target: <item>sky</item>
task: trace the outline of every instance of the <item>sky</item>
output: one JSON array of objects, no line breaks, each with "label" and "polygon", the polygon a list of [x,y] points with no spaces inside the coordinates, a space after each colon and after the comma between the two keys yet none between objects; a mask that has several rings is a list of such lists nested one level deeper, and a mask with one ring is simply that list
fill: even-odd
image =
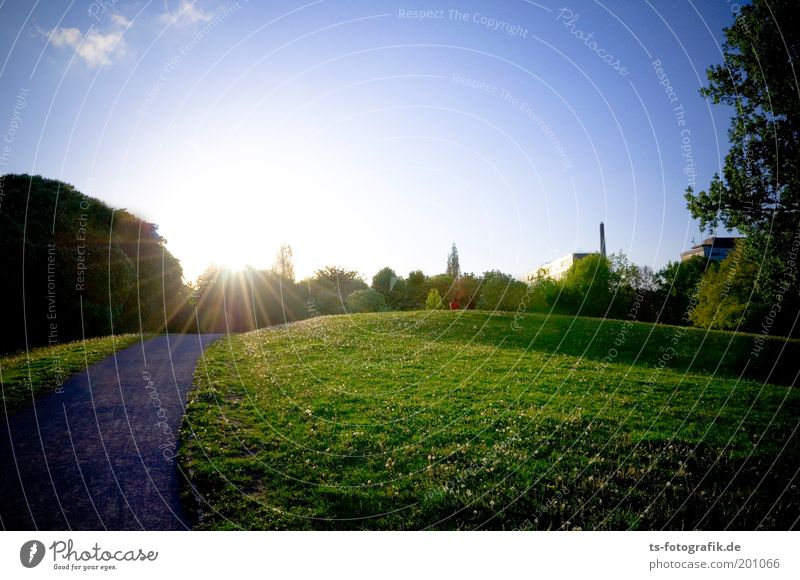
[{"label": "sky", "polygon": [[431,275],[444,271],[451,243],[457,244],[463,271],[479,273],[494,268],[518,276],[566,253],[599,250],[599,221],[605,222],[608,252],[624,252],[632,261],[657,269],[703,238],[682,197],[687,185],[702,190],[723,166],[730,109],[706,101],[699,93],[708,66],[721,63],[722,28],[731,24],[739,5],[723,0],[545,1],[247,1],[0,1],[0,173],[30,173],[69,182],[84,193],[157,223],[170,251],[181,260],[187,280],[195,279],[208,265],[270,267],[281,243],[291,244],[299,278],[329,264],[354,269],[368,279],[385,265],[404,275],[418,268]]}]

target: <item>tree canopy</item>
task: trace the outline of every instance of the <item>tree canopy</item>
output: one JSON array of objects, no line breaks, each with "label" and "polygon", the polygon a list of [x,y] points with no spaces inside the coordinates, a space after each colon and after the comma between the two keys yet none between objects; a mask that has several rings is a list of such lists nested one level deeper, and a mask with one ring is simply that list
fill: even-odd
[{"label": "tree canopy", "polygon": [[8,174],[0,177],[0,189],[3,193],[0,215],[0,262],[5,282],[0,288],[4,317],[0,348],[5,351],[121,332],[157,332],[167,328],[178,330],[182,329],[188,292],[183,282],[181,264],[167,249],[156,225],[141,219],[126,210],[114,209],[65,183],[36,176]]},{"label": "tree canopy", "polygon": [[723,46],[724,63],[707,69],[708,84],[700,93],[716,104],[722,103],[735,108],[728,133],[731,146],[726,156],[723,177],[715,176],[707,190],[696,194],[689,188],[686,197],[693,215],[701,221],[701,226],[714,228],[721,223],[729,229],[735,228],[746,233],[776,226],[780,229],[796,226],[800,207],[800,153],[798,145],[800,134],[800,95],[795,64],[800,57],[800,35],[797,26],[791,25],[798,5],[791,0],[756,0],[751,4],[743,6],[733,25],[724,30],[726,40]]},{"label": "tree canopy", "polygon": [[293,251],[291,245],[287,244],[282,244],[276,256],[273,269],[278,275],[292,282],[295,280],[295,273],[293,259]]},{"label": "tree canopy", "polygon": [[455,243],[453,243],[450,251],[448,255],[447,261],[446,274],[452,278],[457,279],[461,273],[461,269],[459,259],[458,251]]},{"label": "tree canopy", "polygon": [[[715,175],[706,191],[696,193],[689,187],[685,195],[690,211],[711,233],[720,225],[747,235],[737,248],[736,261],[726,264],[727,276],[735,281],[739,292],[723,294],[715,274],[709,274],[713,283],[705,287],[695,319],[719,325],[720,316],[728,322],[738,312],[742,329],[755,330],[761,328],[766,318],[760,313],[773,311],[772,305],[779,301],[782,305],[779,323],[770,327],[771,331],[798,332],[794,323],[800,306],[800,290],[796,260],[800,239],[800,94],[795,65],[800,57],[800,32],[792,23],[798,6],[791,0],[756,0],[742,7],[733,25],[724,30],[723,63],[707,69],[708,84],[700,92],[715,103],[734,107],[734,113],[728,132],[730,147],[725,159],[723,176]],[[725,312],[716,317],[707,311],[724,307]],[[738,298],[746,302],[733,304]],[[741,284],[750,285],[746,292]]]}]

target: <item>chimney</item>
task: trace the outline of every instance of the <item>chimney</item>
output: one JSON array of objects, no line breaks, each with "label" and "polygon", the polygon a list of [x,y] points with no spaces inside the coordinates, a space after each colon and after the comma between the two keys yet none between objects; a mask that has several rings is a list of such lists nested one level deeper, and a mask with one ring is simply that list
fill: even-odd
[{"label": "chimney", "polygon": [[604,224],[601,220],[600,225],[600,252],[603,257],[606,257],[606,244],[605,235]]}]

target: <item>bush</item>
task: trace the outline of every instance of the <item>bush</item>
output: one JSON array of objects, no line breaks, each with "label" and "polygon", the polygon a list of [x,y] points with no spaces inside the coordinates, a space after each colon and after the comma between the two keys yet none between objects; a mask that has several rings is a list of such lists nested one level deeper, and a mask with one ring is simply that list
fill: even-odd
[{"label": "bush", "polygon": [[439,292],[436,288],[432,288],[429,292],[426,299],[425,306],[426,310],[437,310],[444,309],[444,304],[442,300],[441,296]]},{"label": "bush", "polygon": [[[706,267],[706,258],[699,256],[695,256],[688,260],[669,263],[657,273],[655,279],[657,287],[655,305],[659,321],[667,324],[688,325],[692,304],[691,299],[698,292]],[[719,267],[716,263],[712,269]]]},{"label": "bush", "polygon": [[409,309],[421,309],[424,307],[428,291],[428,286],[426,277],[422,271],[417,270],[409,273],[406,282],[406,294],[405,307]]},{"label": "bush", "polygon": [[588,316],[602,316],[607,313],[611,297],[610,285],[611,271],[608,259],[600,254],[591,254],[574,263],[565,275],[563,287],[563,298],[565,306],[577,314]]},{"label": "bush", "polygon": [[373,276],[371,288],[381,294],[389,308],[395,310],[410,309],[408,303],[405,280],[398,276],[392,268],[385,267]]},{"label": "bush", "polygon": [[479,308],[485,310],[514,311],[519,307],[528,288],[526,284],[514,279],[509,275],[496,270],[485,272],[482,278],[481,291],[478,303]]},{"label": "bush", "polygon": [[348,311],[352,313],[381,312],[388,310],[384,297],[381,293],[371,288],[355,291],[346,298],[346,303]]},{"label": "bush", "polygon": [[441,300],[448,303],[454,296],[457,289],[453,277],[446,274],[440,274],[429,277],[427,281],[429,289],[436,289]]},{"label": "bush", "polygon": [[479,303],[482,290],[482,279],[471,273],[466,273],[458,278],[454,284],[455,288],[453,295],[464,309],[475,309]]},{"label": "bush", "polygon": [[758,264],[748,258],[740,245],[723,261],[718,269],[709,269],[704,276],[699,290],[697,304],[691,313],[691,321],[698,327],[726,330],[755,330],[759,326],[758,321],[763,315],[763,305],[756,300],[758,294],[756,282],[759,271]]}]

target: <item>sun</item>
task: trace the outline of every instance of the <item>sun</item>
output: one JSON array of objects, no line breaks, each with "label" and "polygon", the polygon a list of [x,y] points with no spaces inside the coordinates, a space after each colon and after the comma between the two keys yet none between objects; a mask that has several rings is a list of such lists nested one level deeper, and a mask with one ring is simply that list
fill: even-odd
[{"label": "sun", "polygon": [[173,193],[164,197],[158,220],[171,252],[182,261],[186,280],[194,280],[211,264],[237,270],[249,267],[264,269],[271,267],[278,249],[285,243],[292,245],[298,260],[298,273],[302,273],[304,264],[311,269],[335,258],[336,251],[353,250],[355,230],[336,221],[337,216],[352,226],[364,218],[357,206],[348,207],[348,199],[358,194],[351,186],[359,181],[358,170],[339,160],[334,152],[318,153],[309,156],[309,151],[300,153],[287,146],[283,151],[256,149],[242,147],[211,155],[195,143],[175,165],[182,168],[180,172],[171,171],[166,182]]}]

